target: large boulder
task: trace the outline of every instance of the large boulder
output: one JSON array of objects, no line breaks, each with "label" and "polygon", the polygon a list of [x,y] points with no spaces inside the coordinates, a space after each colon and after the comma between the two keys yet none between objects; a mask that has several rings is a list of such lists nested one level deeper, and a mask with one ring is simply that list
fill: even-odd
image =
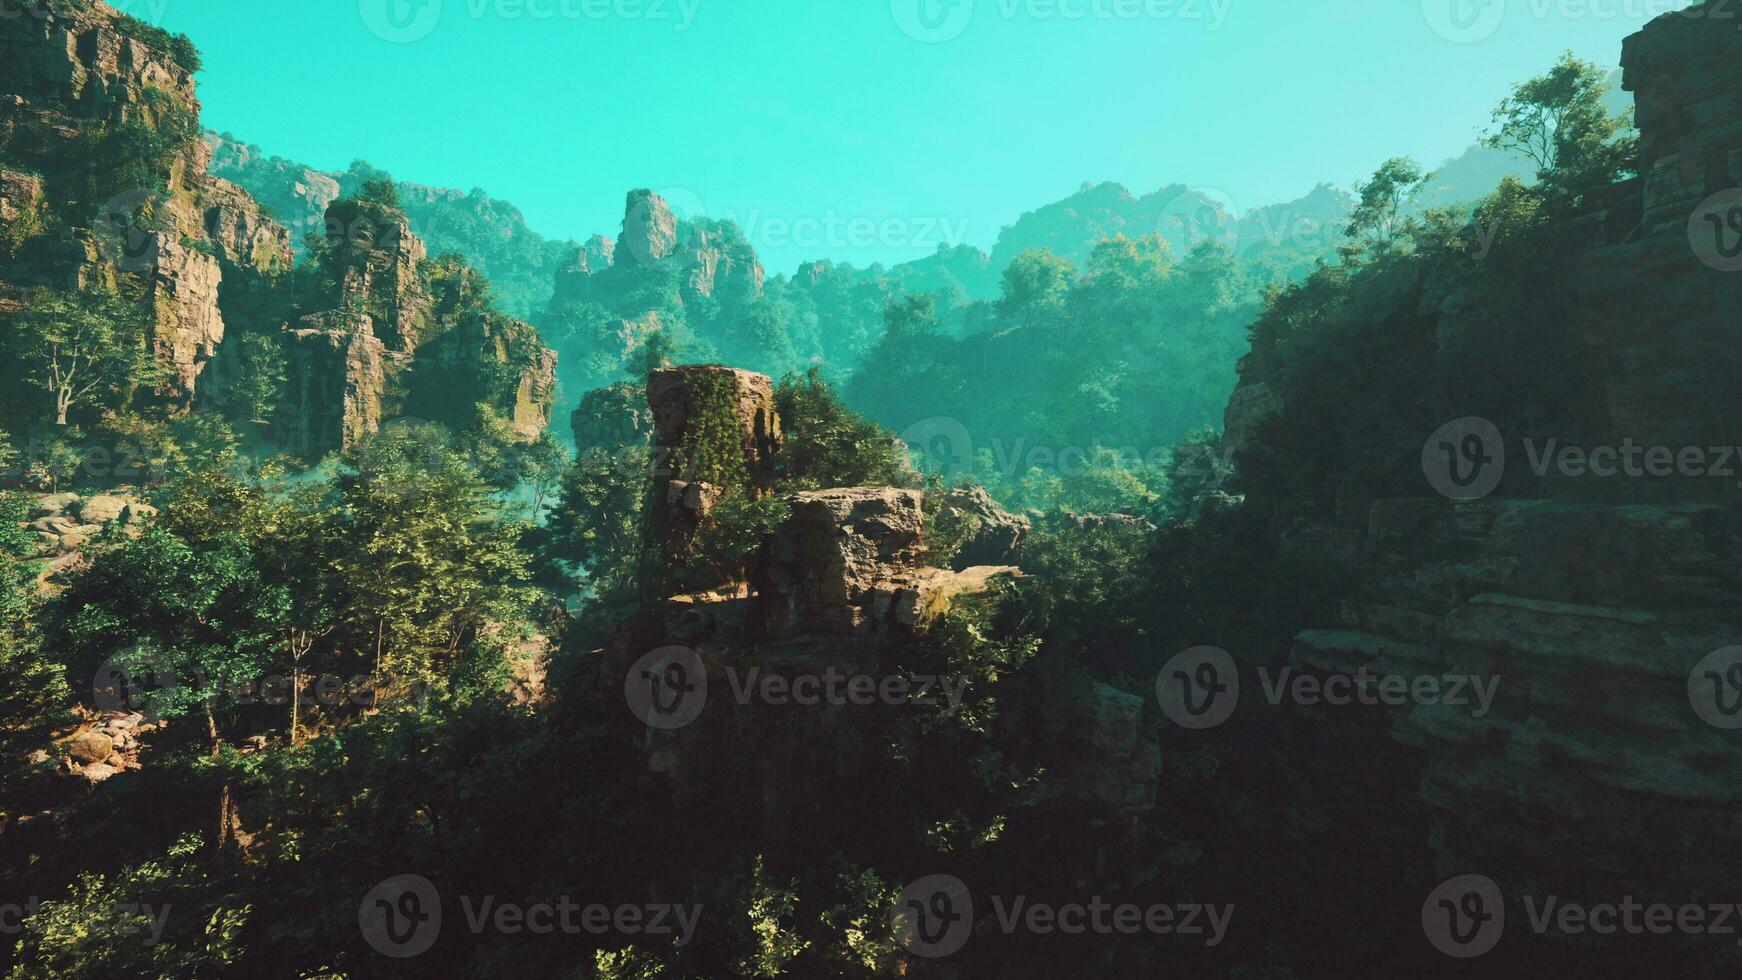
[{"label": "large boulder", "polygon": [[953,563],[958,570],[979,566],[1019,565],[1022,545],[1032,526],[1027,518],[1011,514],[998,505],[984,488],[975,486],[951,489],[942,502],[942,511],[967,523],[971,529],[968,538],[958,550]]}]

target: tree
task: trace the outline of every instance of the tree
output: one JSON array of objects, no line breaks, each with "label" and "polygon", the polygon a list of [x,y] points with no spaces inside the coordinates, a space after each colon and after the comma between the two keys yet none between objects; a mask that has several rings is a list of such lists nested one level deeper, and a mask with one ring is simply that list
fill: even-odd
[{"label": "tree", "polygon": [[143,306],[122,299],[112,292],[97,290],[68,294],[45,290],[32,294],[24,310],[16,315],[9,342],[29,384],[47,395],[56,426],[67,426],[69,411],[90,402],[116,406],[126,401],[138,387],[154,384],[164,375],[146,341],[151,320]]},{"label": "tree", "polygon": [[1075,271],[1070,261],[1045,249],[1030,249],[1016,256],[1004,272],[1002,296],[997,305],[998,311],[1005,319],[1017,322],[1046,319],[1059,313],[1070,290]]},{"label": "tree", "polygon": [[391,427],[350,452],[336,481],[338,533],[343,546],[333,560],[344,591],[352,639],[368,649],[378,681],[391,676],[408,683],[424,683],[454,664],[465,643],[491,624],[517,621],[529,603],[527,558],[516,547],[524,528],[504,520],[487,481],[453,448],[444,429],[433,425]]},{"label": "tree", "polygon": [[847,486],[896,486],[913,476],[904,472],[902,452],[893,433],[851,411],[817,369],[813,367],[807,374],[785,376],[775,391],[775,403],[785,440],[782,452],[775,457],[776,479],[782,491],[801,491]]},{"label": "tree", "polygon": [[1608,88],[1606,73],[1596,64],[1580,60],[1567,51],[1549,72],[1520,84],[1497,107],[1492,117],[1498,128],[1483,139],[1486,146],[1523,153],[1537,164],[1541,182],[1552,191],[1568,194],[1611,182],[1629,170],[1636,155],[1636,140],[1620,136],[1632,125],[1627,115],[1612,116],[1602,102]]},{"label": "tree", "polygon": [[543,577],[554,585],[574,588],[574,571],[585,572],[594,594],[615,609],[639,592],[636,586],[643,536],[642,517],[652,456],[645,446],[630,446],[614,451],[597,448],[583,451],[564,476],[555,505],[545,525],[532,534],[541,559]]},{"label": "tree", "polygon": [[1350,238],[1364,238],[1375,251],[1384,252],[1391,249],[1398,235],[1400,215],[1433,177],[1410,157],[1394,157],[1384,162],[1370,179],[1357,185],[1358,202],[1351,214],[1346,233]]},{"label": "tree", "polygon": [[238,421],[266,425],[277,405],[287,374],[287,357],[279,340],[265,333],[249,333],[241,336],[239,343],[239,362],[236,379],[227,392],[228,406],[231,416]]}]

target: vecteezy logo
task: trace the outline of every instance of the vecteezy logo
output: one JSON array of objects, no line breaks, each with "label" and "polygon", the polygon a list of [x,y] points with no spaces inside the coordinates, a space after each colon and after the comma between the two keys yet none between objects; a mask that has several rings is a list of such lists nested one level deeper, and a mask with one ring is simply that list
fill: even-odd
[{"label": "vecteezy logo", "polygon": [[1197,730],[1212,728],[1226,721],[1236,708],[1239,698],[1239,678],[1237,668],[1231,655],[1223,649],[1205,646],[1186,650],[1167,661],[1156,681],[1157,696],[1164,715],[1175,724],[1188,729]]},{"label": "vecteezy logo", "polygon": [[1436,949],[1449,956],[1461,959],[1478,957],[1492,950],[1503,935],[1505,917],[1504,900],[1496,883],[1483,875],[1462,875],[1444,882],[1432,891],[1423,905],[1421,919],[1425,934]]},{"label": "vecteezy logo", "polygon": [[1701,660],[1690,673],[1688,680],[1688,696],[1693,709],[1702,720],[1717,728],[1729,730],[1742,729],[1742,645],[1717,650]]},{"label": "vecteezy logo", "polygon": [[181,679],[162,650],[146,643],[138,643],[131,648],[108,658],[97,669],[92,683],[93,702],[100,711],[127,713],[138,712],[151,722],[162,720],[173,704]]},{"label": "vecteezy logo", "polygon": [[966,474],[972,470],[974,453],[972,438],[965,425],[958,420],[947,417],[932,417],[917,422],[905,429],[899,437],[912,453],[915,465],[926,475],[935,475],[947,481],[949,477]]},{"label": "vecteezy logo", "polygon": [[1506,15],[1505,0],[1422,0],[1424,17],[1431,28],[1442,37],[1455,43],[1475,43],[1491,37],[1500,27]]},{"label": "vecteezy logo", "polygon": [[1688,230],[1689,239],[1696,254],[1705,265],[1722,272],[1742,272],[1742,188],[1732,188],[1717,193],[1705,199],[1696,209],[1690,219]]},{"label": "vecteezy logo", "polygon": [[895,21],[906,34],[923,43],[943,43],[961,35],[973,20],[975,0],[891,0],[891,8]]},{"label": "vecteezy logo", "polygon": [[422,954],[431,948],[441,932],[442,918],[439,894],[431,881],[421,875],[405,874],[387,879],[370,890],[359,905],[359,924],[366,942],[379,953],[394,958],[408,958]]},{"label": "vecteezy logo", "polygon": [[634,716],[649,727],[660,730],[675,730],[688,725],[699,717],[707,701],[707,681],[705,667],[696,651],[680,646],[668,646],[655,650],[639,659],[631,667],[624,681],[625,698]]},{"label": "vecteezy logo", "polygon": [[915,955],[930,958],[946,957],[962,949],[970,938],[973,925],[972,898],[965,884],[956,877],[948,875],[932,875],[915,881],[902,890],[891,913],[890,922],[894,933],[903,946]]},{"label": "vecteezy logo", "polygon": [[391,43],[410,43],[423,39],[435,30],[441,19],[443,11],[443,0],[359,0],[359,12],[366,26],[379,37]]},{"label": "vecteezy logo", "polygon": [[107,257],[119,271],[139,273],[155,270],[159,257],[159,236],[146,226],[146,213],[154,202],[153,193],[144,189],[137,189],[110,197],[100,208],[97,217],[97,229],[107,233],[100,238]]},{"label": "vecteezy logo", "polygon": [[1436,491],[1452,500],[1474,500],[1486,497],[1498,487],[1505,470],[1505,445],[1498,428],[1486,419],[1470,417],[1451,422],[1437,430],[1424,444],[1421,460],[1423,472]]}]

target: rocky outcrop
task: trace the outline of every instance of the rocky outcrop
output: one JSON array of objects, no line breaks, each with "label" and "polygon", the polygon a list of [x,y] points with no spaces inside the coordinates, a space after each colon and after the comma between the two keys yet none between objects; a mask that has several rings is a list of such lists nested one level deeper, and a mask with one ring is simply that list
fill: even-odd
[{"label": "rocky outcrop", "polygon": [[43,205],[43,179],[34,175],[0,169],[0,247],[10,252],[26,239],[40,230]]},{"label": "rocky outcrop", "polygon": [[17,9],[0,21],[0,91],[17,94],[34,104],[80,118],[120,122],[135,117],[149,87],[164,91],[195,107],[193,72],[169,51],[141,40],[141,26],[105,3],[30,4],[30,13]]},{"label": "rocky outcrop", "polygon": [[[1384,731],[1419,760],[1418,797],[1433,823],[1429,842],[1442,868],[1505,869],[1513,881],[1541,881],[1560,891],[1678,901],[1730,887],[1711,856],[1739,845],[1738,788],[1724,775],[1742,760],[1717,699],[1736,697],[1726,666],[1701,667],[1742,638],[1742,601],[1736,597],[1742,530],[1736,482],[1710,470],[1742,416],[1733,380],[1736,325],[1742,321],[1742,279],[1722,254],[1736,242],[1732,219],[1742,192],[1742,99],[1734,82],[1742,38],[1708,18],[1668,14],[1624,45],[1625,87],[1637,95],[1642,177],[1587,193],[1584,212],[1540,233],[1529,282],[1513,293],[1504,268],[1475,264],[1435,278],[1408,264],[1354,297],[1353,306],[1380,322],[1429,322],[1433,344],[1454,348],[1495,316],[1495,295],[1528,306],[1511,314],[1557,344],[1552,358],[1578,369],[1553,376],[1539,416],[1518,424],[1486,409],[1492,391],[1458,406],[1462,414],[1493,415],[1505,427],[1499,486],[1487,498],[1452,502],[1430,490],[1412,446],[1403,465],[1422,495],[1375,492],[1360,465],[1341,465],[1319,500],[1279,500],[1249,486],[1281,531],[1284,566],[1309,558],[1340,573],[1338,610],[1295,636],[1289,663],[1300,672],[1465,679],[1495,685],[1491,708],[1435,700],[1376,707]],[[1277,411],[1294,411],[1250,363],[1227,414],[1227,447],[1237,457]],[[1593,471],[1584,455],[1599,446],[1624,454],[1628,446],[1674,461],[1696,450],[1699,467],[1665,463],[1658,474]],[[1316,744],[1329,759],[1357,758],[1375,728],[1321,728]],[[1551,441],[1580,450],[1579,468],[1535,464]],[[1361,405],[1362,418],[1378,417],[1390,406]]]},{"label": "rocky outcrop", "polygon": [[362,314],[325,314],[306,317],[285,334],[288,378],[283,404],[275,419],[274,434],[287,451],[307,457],[318,456],[327,451],[346,448],[380,429],[383,418],[382,400],[389,360],[385,345],[374,336],[370,319]]},{"label": "rocky outcrop", "polygon": [[615,261],[631,265],[657,265],[668,259],[676,252],[679,232],[679,222],[664,199],[650,190],[630,191],[627,199],[621,235],[618,240]]},{"label": "rocky outcrop", "polygon": [[225,324],[219,304],[219,290],[223,275],[217,260],[167,235],[155,234],[151,246],[152,264],[148,274],[156,317],[153,340],[159,362],[172,372],[160,392],[174,403],[185,408],[192,404],[201,374],[225,337]]},{"label": "rocky outcrop", "polygon": [[68,555],[80,550],[113,525],[125,536],[135,537],[142,533],[147,523],[158,513],[157,509],[133,496],[131,491],[121,489],[104,494],[85,497],[70,492],[44,495],[34,501],[28,513],[29,521],[24,528],[34,533],[44,555]]},{"label": "rocky outcrop", "polygon": [[583,397],[579,407],[571,414],[571,426],[577,450],[583,452],[595,449],[613,451],[624,447],[648,445],[653,431],[653,417],[642,386],[626,383],[592,391]]},{"label": "rocky outcrop", "polygon": [[[721,366],[708,365],[659,369],[649,375],[645,397],[654,417],[654,446],[671,457],[669,468],[691,478],[702,478],[711,473],[742,473],[737,485],[726,489],[741,489],[756,497],[771,487],[773,460],[782,440],[771,379],[764,375]],[[710,426],[722,433],[717,443],[709,441]]]},{"label": "rocky outcrop", "polygon": [[227,276],[243,272],[270,273],[288,270],[293,263],[290,231],[265,215],[261,205],[238,186],[222,178],[208,177],[205,186],[204,226],[208,237],[215,247]]},{"label": "rocky outcrop", "polygon": [[782,604],[778,618],[787,632],[852,633],[872,624],[902,621],[911,626],[920,619],[920,597],[913,574],[924,565],[922,496],[918,491],[874,488],[853,488],[808,492],[788,498],[792,516],[779,531],[773,549],[773,587]]},{"label": "rocky outcrop", "polygon": [[977,566],[1014,565],[1020,564],[1022,544],[1032,529],[1032,522],[1027,518],[1011,514],[998,505],[983,487],[969,486],[949,490],[942,502],[942,511],[967,524],[970,529],[967,538],[958,550],[953,563],[956,568],[963,569]]}]

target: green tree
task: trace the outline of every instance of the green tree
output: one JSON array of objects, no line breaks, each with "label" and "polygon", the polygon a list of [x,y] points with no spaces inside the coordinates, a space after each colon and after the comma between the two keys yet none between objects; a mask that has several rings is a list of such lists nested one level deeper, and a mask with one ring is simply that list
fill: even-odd
[{"label": "green tree", "polygon": [[1611,115],[1603,103],[1608,86],[1605,70],[1568,52],[1545,74],[1518,84],[1492,114],[1496,127],[1483,141],[1489,147],[1521,152],[1537,164],[1540,181],[1552,191],[1566,196],[1611,182],[1632,168],[1637,152],[1636,140],[1622,135],[1632,126],[1629,117]]},{"label": "green tree", "polygon": [[151,319],[143,307],[104,290],[91,290],[72,294],[43,290],[30,295],[24,310],[17,314],[6,342],[23,371],[27,384],[43,393],[55,425],[66,427],[71,410],[90,403],[114,408],[123,405],[139,387],[155,384],[163,374],[146,342]]},{"label": "green tree", "polygon": [[1370,179],[1357,185],[1356,190],[1359,199],[1351,214],[1346,233],[1350,238],[1364,238],[1375,251],[1384,252],[1391,249],[1400,232],[1400,216],[1432,178],[1416,161],[1407,157],[1394,157],[1384,162]]},{"label": "green tree", "polygon": [[1071,262],[1044,249],[1030,249],[1017,255],[1003,273],[1002,297],[997,306],[1000,315],[1011,322],[1042,322],[1059,315],[1076,274]]}]

